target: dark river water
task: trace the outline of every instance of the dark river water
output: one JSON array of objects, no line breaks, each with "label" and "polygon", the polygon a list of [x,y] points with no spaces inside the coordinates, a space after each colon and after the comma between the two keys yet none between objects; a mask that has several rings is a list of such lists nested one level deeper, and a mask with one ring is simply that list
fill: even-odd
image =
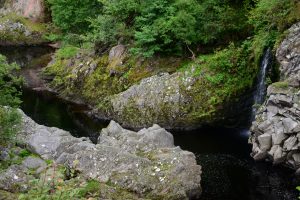
[{"label": "dark river water", "polygon": [[[294,176],[294,171],[281,167],[275,167],[267,163],[255,163],[250,156],[251,148],[248,144],[248,133],[247,129],[229,129],[221,127],[206,127],[193,131],[169,131],[174,135],[175,143],[183,149],[195,153],[198,162],[202,167],[203,173],[201,183],[203,190],[201,200],[292,200],[297,199],[298,193],[295,188],[300,182]],[[46,92],[34,91],[28,87],[24,89],[22,99],[22,110],[40,124],[58,127],[71,132],[71,134],[77,137],[90,137],[94,142],[102,128],[107,126],[108,121],[96,121],[92,119],[87,115],[88,109],[86,106],[76,104],[62,100],[53,93]],[[15,61],[21,65],[23,70],[28,70],[28,68],[41,68],[46,64],[39,58],[46,56],[50,57],[52,50],[45,47],[27,47],[25,48],[0,48],[0,52],[8,57],[9,61]]]}]

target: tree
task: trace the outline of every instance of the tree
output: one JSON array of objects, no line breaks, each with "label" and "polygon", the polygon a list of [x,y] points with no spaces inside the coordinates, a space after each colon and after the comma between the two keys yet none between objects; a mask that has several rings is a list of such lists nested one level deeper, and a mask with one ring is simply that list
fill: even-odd
[{"label": "tree", "polygon": [[20,91],[20,87],[21,79],[13,75],[13,71],[19,68],[16,64],[8,64],[5,57],[0,54],[0,106],[7,106],[7,105],[15,107],[19,105],[20,101],[19,97],[21,93]]},{"label": "tree", "polygon": [[50,8],[52,12],[52,19],[55,25],[65,32],[80,33],[86,32],[90,24],[89,19],[94,18],[102,11],[102,5],[99,1],[95,0],[48,0],[49,5],[50,3]]}]

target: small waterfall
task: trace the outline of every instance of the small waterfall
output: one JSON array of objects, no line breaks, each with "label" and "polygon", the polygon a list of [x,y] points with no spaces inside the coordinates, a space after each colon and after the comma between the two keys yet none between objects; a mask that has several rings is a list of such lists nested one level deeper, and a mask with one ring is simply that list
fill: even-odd
[{"label": "small waterfall", "polygon": [[267,87],[266,84],[266,75],[270,65],[272,64],[272,53],[269,47],[264,54],[263,59],[261,63],[260,71],[258,77],[257,84],[253,99],[253,104],[251,116],[251,120],[252,122],[255,118],[255,115],[257,110],[257,106],[262,104],[264,102],[266,94]]}]

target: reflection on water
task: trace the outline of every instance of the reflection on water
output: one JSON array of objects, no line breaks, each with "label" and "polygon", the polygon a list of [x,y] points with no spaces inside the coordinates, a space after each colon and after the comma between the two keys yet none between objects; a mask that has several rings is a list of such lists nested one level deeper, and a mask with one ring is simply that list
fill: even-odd
[{"label": "reflection on water", "polygon": [[84,106],[64,101],[60,99],[52,93],[46,92],[38,92],[27,89],[24,88],[22,98],[22,110],[33,119],[38,123],[48,126],[52,126],[60,128],[71,132],[73,136],[80,137],[89,137],[95,143],[102,128],[107,126],[108,123],[105,121],[95,121],[89,118],[87,114],[88,108]]}]

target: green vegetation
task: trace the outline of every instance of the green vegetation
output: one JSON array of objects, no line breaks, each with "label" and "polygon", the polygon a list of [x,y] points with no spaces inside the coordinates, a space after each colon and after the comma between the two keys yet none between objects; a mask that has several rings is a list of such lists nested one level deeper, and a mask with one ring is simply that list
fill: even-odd
[{"label": "green vegetation", "polygon": [[51,10],[52,14],[53,23],[59,27],[62,31],[67,32],[79,33],[87,31],[90,23],[88,19],[93,18],[101,11],[101,4],[96,0],[46,0],[50,5]]},{"label": "green vegetation", "polygon": [[66,59],[71,58],[75,56],[79,49],[79,48],[72,46],[64,46],[64,47],[58,50],[56,54],[57,58],[60,59]]},{"label": "green vegetation", "polygon": [[235,36],[236,38],[245,37],[242,33],[247,34],[247,3],[239,3],[228,0],[217,1],[215,0],[207,0],[200,2],[193,0],[155,0],[149,1],[124,0],[120,1],[100,1],[103,5],[103,9],[100,15],[96,18],[91,20],[91,24],[92,32],[88,34],[88,38],[97,44],[99,48],[106,46],[117,44],[118,42],[127,43],[132,43],[131,53],[150,57],[157,53],[178,54],[176,55],[191,54],[192,50],[196,51],[202,45],[210,45],[218,42],[222,39],[226,43],[231,39],[232,33],[237,32],[241,34]]},{"label": "green vegetation", "polygon": [[13,71],[19,68],[14,64],[8,64],[4,56],[0,55],[0,144],[4,145],[5,144],[9,143],[13,140],[18,129],[18,125],[20,122],[20,117],[17,111],[14,109],[3,107],[4,106],[9,106],[16,107],[19,105],[20,101],[19,97],[20,93],[20,87],[21,79],[20,79],[13,75]]},{"label": "green vegetation", "polygon": [[289,87],[287,86],[289,86],[287,82],[276,82],[271,85],[274,86],[275,88],[284,89]]}]

